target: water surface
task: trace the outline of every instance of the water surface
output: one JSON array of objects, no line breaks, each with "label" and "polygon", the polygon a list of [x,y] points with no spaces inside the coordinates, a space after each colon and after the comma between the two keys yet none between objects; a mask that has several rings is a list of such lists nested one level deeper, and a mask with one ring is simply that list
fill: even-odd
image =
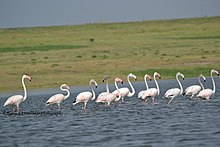
[{"label": "water surface", "polygon": [[[82,111],[81,105],[72,106],[72,102],[78,93],[83,90],[89,89],[89,87],[71,87],[71,97],[61,104],[62,110],[51,110],[50,107],[45,107],[45,103],[50,96],[54,94],[50,91],[56,93],[60,92],[59,89],[48,89],[48,93],[37,91],[29,91],[29,97],[21,105],[20,109],[22,114],[10,114],[12,106],[2,107],[8,96],[4,95],[0,100],[0,115],[1,119],[0,132],[0,140],[1,146],[89,146],[168,146],[220,146],[220,85],[219,87],[220,79],[216,77],[217,90],[216,95],[210,100],[206,101],[194,98],[190,100],[181,96],[173,100],[171,104],[167,105],[168,100],[161,98],[167,89],[178,86],[176,80],[160,80],[161,95],[155,101],[159,104],[145,103],[141,102],[137,97],[137,93],[132,98],[126,98],[124,102],[115,103],[110,106],[96,104],[94,101],[88,103],[88,107],[86,112]],[[197,79],[187,79],[182,81],[184,88],[192,84],[197,83]],[[135,82],[134,85],[137,92],[141,90],[145,88],[143,82]],[[213,87],[209,77],[204,87]],[[96,93],[100,93],[105,88],[100,84],[98,89],[96,89]],[[155,86],[154,81],[150,81],[150,87]],[[113,91],[113,84],[109,87]]]}]

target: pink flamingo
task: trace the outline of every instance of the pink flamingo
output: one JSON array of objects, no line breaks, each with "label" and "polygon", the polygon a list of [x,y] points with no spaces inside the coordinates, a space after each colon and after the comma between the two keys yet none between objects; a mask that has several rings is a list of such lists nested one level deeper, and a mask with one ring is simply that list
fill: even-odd
[{"label": "pink flamingo", "polygon": [[219,72],[216,70],[212,69],[210,73],[211,73],[211,77],[213,85],[213,90],[211,89],[205,89],[201,90],[197,96],[197,97],[205,99],[208,99],[214,95],[216,90],[215,84],[213,76],[213,74],[217,74],[215,75],[219,76]]},{"label": "pink flamingo", "polygon": [[14,105],[17,107],[13,109],[13,112],[15,112],[15,111],[19,112],[19,107],[20,103],[26,100],[27,96],[27,92],[26,87],[24,81],[26,79],[28,79],[30,82],[32,78],[30,76],[24,75],[22,77],[22,83],[24,91],[24,96],[22,95],[16,95],[9,97],[5,103],[4,102],[4,106],[9,105]]},{"label": "pink flamingo", "polygon": [[148,79],[151,81],[151,76],[147,74],[145,74],[144,79],[145,84],[146,86],[146,90],[143,90],[138,93],[138,98],[141,98],[143,95],[145,91],[149,89],[147,82],[147,78]]},{"label": "pink flamingo", "polygon": [[115,78],[115,86],[118,91],[119,95],[119,97],[117,97],[114,93],[110,93],[106,94],[100,98],[96,100],[97,104],[98,102],[107,103],[109,106],[111,102],[115,101],[115,99],[120,99],[121,98],[121,94],[117,85],[117,82],[119,82],[123,84],[123,80],[122,80],[119,78]]},{"label": "pink flamingo", "polygon": [[146,103],[148,97],[152,97],[152,100],[154,104],[154,98],[161,93],[160,92],[160,91],[158,83],[156,79],[156,75],[159,79],[161,79],[161,75],[159,73],[155,72],[154,73],[154,80],[157,88],[151,88],[145,91],[144,92],[141,98],[145,100]]},{"label": "pink flamingo", "polygon": [[176,78],[176,79],[180,87],[180,89],[178,88],[174,88],[167,90],[164,96],[164,97],[169,98],[171,98],[169,102],[168,103],[169,105],[171,101],[176,97],[180,95],[182,95],[183,91],[183,88],[180,82],[178,77],[181,76],[183,79],[184,81],[184,75],[182,73],[178,72],[177,71]]},{"label": "pink flamingo", "polygon": [[73,101],[73,105],[77,104],[78,103],[83,103],[82,109],[84,109],[85,111],[87,104],[87,102],[90,100],[94,100],[95,98],[95,93],[92,87],[92,84],[94,84],[97,89],[97,84],[95,80],[93,79],[91,79],[89,83],[90,87],[92,92],[88,91],[79,93],[76,98],[74,102]]},{"label": "pink flamingo", "polygon": [[[130,81],[130,78],[135,78],[133,79],[137,80],[137,77],[132,73],[130,73],[129,75],[128,73],[127,80],[132,90],[132,92],[130,92],[130,91],[127,87],[121,88],[119,90],[120,94],[121,92],[122,101],[124,101],[124,97],[127,97],[125,96],[130,97],[131,97],[135,94],[135,90],[133,86]],[[116,90],[112,93],[115,94],[117,96],[119,96],[118,90]],[[119,99],[115,99],[115,101],[121,100]]]},{"label": "pink flamingo", "polygon": [[203,78],[203,79],[205,83],[206,79],[201,73],[198,77],[198,80],[200,85],[192,85],[187,88],[186,89],[184,93],[183,94],[183,95],[190,96],[190,100],[194,95],[198,94],[201,89],[204,89],[204,87],[201,81],[200,82],[200,77]]},{"label": "pink flamingo", "polygon": [[62,84],[60,87],[61,91],[66,91],[67,93],[67,95],[65,96],[62,94],[57,94],[50,97],[46,103],[46,106],[50,105],[51,104],[52,104],[52,108],[53,108],[55,103],[58,104],[58,108],[60,109],[60,104],[62,101],[67,99],[70,95],[70,90],[69,92],[70,89],[68,85],[66,84]]},{"label": "pink flamingo", "polygon": [[[100,93],[96,100],[97,103],[103,102],[101,103],[105,102],[105,96],[109,94],[109,89],[108,82],[109,76],[104,76],[103,79],[103,83],[104,81],[106,85],[106,92],[104,92]],[[107,82],[105,82],[105,81],[106,81]]]}]

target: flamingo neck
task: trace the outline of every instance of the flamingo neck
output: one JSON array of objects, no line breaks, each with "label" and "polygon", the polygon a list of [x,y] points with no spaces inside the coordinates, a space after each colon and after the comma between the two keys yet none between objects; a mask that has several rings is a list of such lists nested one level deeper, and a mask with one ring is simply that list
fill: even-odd
[{"label": "flamingo neck", "polygon": [[176,75],[176,79],[180,87],[180,94],[178,95],[182,95],[183,91],[183,88],[179,80],[178,75]]},{"label": "flamingo neck", "polygon": [[118,87],[117,82],[116,80],[115,82],[115,86],[119,95],[120,96],[115,98],[119,100],[120,100],[122,95],[121,94]]},{"label": "flamingo neck", "polygon": [[127,80],[131,88],[132,92],[131,93],[129,89],[129,93],[128,96],[130,97],[134,95],[135,94],[135,90],[132,84],[131,84],[129,76],[127,76]]},{"label": "flamingo neck", "polygon": [[154,74],[154,79],[158,92],[158,96],[160,93],[160,91],[158,83],[156,79],[156,74]]},{"label": "flamingo neck", "polygon": [[146,90],[149,89],[147,82],[147,76],[145,74],[144,79],[144,81],[146,86]]},{"label": "flamingo neck", "polygon": [[215,83],[213,76],[213,73],[211,71],[211,77],[213,85],[213,92],[214,94],[216,90]]},{"label": "flamingo neck", "polygon": [[64,96],[64,100],[67,99],[70,95],[70,91],[67,89],[63,89],[63,88],[60,90],[67,92],[67,94],[68,95]]},{"label": "flamingo neck", "polygon": [[204,89],[204,87],[200,79],[201,76],[198,76],[198,80],[200,85],[201,85],[202,89]]},{"label": "flamingo neck", "polygon": [[23,76],[22,78],[22,83],[24,91],[24,94],[23,101],[25,101],[27,97],[27,92],[26,87],[24,82],[25,78]]},{"label": "flamingo neck", "polygon": [[91,100],[94,100],[95,98],[95,93],[92,87],[92,82],[90,82],[90,86],[92,93],[93,96],[92,96]]},{"label": "flamingo neck", "polygon": [[107,81],[106,79],[106,92],[110,93],[109,92],[108,79]]}]

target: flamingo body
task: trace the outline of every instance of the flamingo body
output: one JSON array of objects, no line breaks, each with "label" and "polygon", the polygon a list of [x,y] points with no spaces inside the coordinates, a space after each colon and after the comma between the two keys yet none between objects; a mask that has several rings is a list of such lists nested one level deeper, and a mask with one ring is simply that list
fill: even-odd
[{"label": "flamingo body", "polygon": [[191,96],[192,98],[196,93],[197,95],[202,88],[200,87],[202,86],[197,85],[192,85],[188,87],[185,91],[185,95],[187,96]]},{"label": "flamingo body", "polygon": [[213,90],[209,89],[205,89],[201,91],[200,91],[198,95],[196,96],[200,98],[208,99],[214,95],[214,94]]},{"label": "flamingo body", "polygon": [[[119,91],[121,95],[123,98],[127,96],[129,96],[129,92],[130,92],[128,88],[126,87],[122,88],[120,88]],[[117,90],[116,89],[113,93],[114,95],[119,96],[119,94]]]},{"label": "flamingo body", "polygon": [[90,92],[81,92],[83,93],[79,93],[76,98],[76,101],[81,102],[86,102],[90,100],[92,98],[93,94]]},{"label": "flamingo body", "polygon": [[173,98],[176,97],[181,94],[181,90],[178,88],[171,88],[173,89],[169,89],[167,92],[166,90],[165,97],[169,98]]},{"label": "flamingo body", "polygon": [[24,96],[20,95],[15,95],[10,97],[9,97],[5,103],[4,102],[4,106],[11,105],[16,105],[16,106],[20,104],[20,103],[24,101]]},{"label": "flamingo body", "polygon": [[105,103],[106,99],[105,101],[107,95],[111,93],[106,92],[102,92],[101,95],[100,93],[96,100],[97,103]]},{"label": "flamingo body", "polygon": [[151,88],[143,92],[142,99],[144,99],[148,97],[156,97],[158,93],[158,89],[154,88]]}]

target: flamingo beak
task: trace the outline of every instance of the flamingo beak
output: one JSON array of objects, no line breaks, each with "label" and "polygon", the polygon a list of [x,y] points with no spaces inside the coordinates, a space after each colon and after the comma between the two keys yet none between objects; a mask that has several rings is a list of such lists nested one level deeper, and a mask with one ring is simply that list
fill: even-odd
[{"label": "flamingo beak", "polygon": [[104,83],[104,80],[103,81]]},{"label": "flamingo beak", "polygon": [[137,78],[135,78],[135,81],[137,81]]},{"label": "flamingo beak", "polygon": [[97,84],[95,87],[97,88]]},{"label": "flamingo beak", "polygon": [[184,78],[183,79],[184,81]]},{"label": "flamingo beak", "polygon": [[216,75],[219,76],[219,73]]},{"label": "flamingo beak", "polygon": [[158,78],[161,79],[161,77]]},{"label": "flamingo beak", "polygon": [[152,80],[151,78],[150,81]]},{"label": "flamingo beak", "polygon": [[123,86],[123,81],[121,83]]}]

